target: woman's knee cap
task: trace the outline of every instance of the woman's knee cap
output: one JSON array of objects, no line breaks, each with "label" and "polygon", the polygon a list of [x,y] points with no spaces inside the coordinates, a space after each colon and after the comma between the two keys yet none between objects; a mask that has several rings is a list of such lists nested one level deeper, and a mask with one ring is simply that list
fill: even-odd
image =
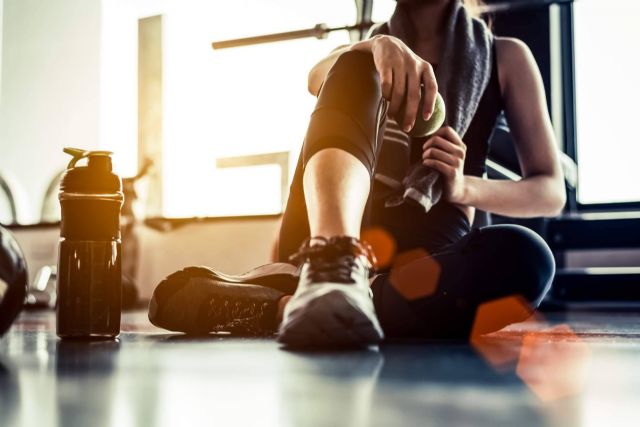
[{"label": "woman's knee cap", "polygon": [[514,272],[513,276],[521,278],[518,284],[520,293],[531,303],[536,306],[540,303],[550,288],[555,272],[555,263],[552,252],[545,241],[535,232],[527,228],[516,225],[500,225],[490,227],[494,236],[493,241],[501,246],[501,253],[504,254],[503,267]]},{"label": "woman's knee cap", "polygon": [[378,73],[371,53],[359,51],[351,51],[341,54],[328,72],[322,87],[322,89],[331,89],[332,94],[324,94],[327,99],[323,100],[321,95],[319,98],[320,103],[325,104],[330,104],[336,102],[341,105],[358,105],[362,100],[358,98],[378,100],[381,96],[381,90],[379,73]]},{"label": "woman's knee cap", "polygon": [[349,51],[340,55],[335,62],[331,69],[332,72],[339,72],[354,73],[358,75],[368,75],[366,74],[376,72],[375,63],[373,59],[373,55],[370,53],[362,51]]},{"label": "woman's knee cap", "polygon": [[317,104],[310,121],[303,149],[303,168],[315,153],[324,148],[338,148],[348,152],[362,162],[371,174],[375,163],[375,148],[381,116],[382,97],[378,74],[371,53],[354,51],[342,53],[328,73],[318,97]]}]

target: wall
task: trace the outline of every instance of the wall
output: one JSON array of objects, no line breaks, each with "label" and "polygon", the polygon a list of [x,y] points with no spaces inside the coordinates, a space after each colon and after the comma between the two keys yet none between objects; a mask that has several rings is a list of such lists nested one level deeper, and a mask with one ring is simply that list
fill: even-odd
[{"label": "wall", "polygon": [[100,2],[96,0],[5,0],[3,13],[2,84],[0,103],[0,169],[18,182],[21,207],[18,220],[25,222],[38,221],[42,197],[50,180],[67,162],[61,150],[63,146],[97,147],[99,143],[100,37]]},{"label": "wall", "polygon": [[231,219],[225,220],[190,224],[169,232],[160,232],[147,228],[141,230],[141,246],[138,279],[139,288],[143,297],[148,297],[159,281],[171,273],[186,266],[205,265],[225,273],[238,274],[269,262],[273,243],[279,227],[279,220],[271,219]]},{"label": "wall", "polygon": [[2,87],[1,83],[2,79],[2,62],[3,42],[3,30],[4,26],[3,24],[4,4],[4,0],[0,0],[0,100],[2,97]]}]

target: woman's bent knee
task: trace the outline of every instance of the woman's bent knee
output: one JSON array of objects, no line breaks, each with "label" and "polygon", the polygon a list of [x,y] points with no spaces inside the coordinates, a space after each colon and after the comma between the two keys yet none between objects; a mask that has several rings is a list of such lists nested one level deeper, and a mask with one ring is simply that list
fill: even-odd
[{"label": "woman's bent knee", "polygon": [[513,292],[521,295],[536,308],[549,290],[555,273],[555,262],[551,251],[547,244],[538,234],[527,228],[516,225],[497,225],[483,228],[480,233],[491,239],[491,245],[499,246],[498,252],[502,254],[498,262],[500,267],[508,273],[506,277],[511,277]]},{"label": "woman's bent knee", "polygon": [[366,72],[376,72],[375,63],[373,59],[373,55],[370,53],[362,51],[347,51],[339,56],[332,67],[330,72],[335,72],[339,70],[343,70],[348,73],[355,73],[361,75]]},{"label": "woman's bent knee", "polygon": [[381,123],[384,104],[377,71],[371,53],[354,51],[342,54],[328,73],[319,94],[317,103],[309,124],[303,149],[303,165],[307,164],[312,155],[324,148],[338,148],[348,152],[360,160],[371,174],[375,165],[376,147],[378,133]]}]

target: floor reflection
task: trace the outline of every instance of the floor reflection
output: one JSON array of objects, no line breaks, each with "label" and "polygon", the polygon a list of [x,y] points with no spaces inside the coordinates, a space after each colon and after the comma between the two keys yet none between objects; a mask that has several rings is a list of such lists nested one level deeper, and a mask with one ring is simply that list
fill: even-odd
[{"label": "floor reflection", "polygon": [[120,344],[117,340],[111,341],[61,341],[56,341],[55,360],[55,385],[54,392],[56,396],[58,426],[90,425],[92,423],[106,426],[115,424],[112,419],[114,412],[115,384],[118,375],[113,375]]},{"label": "floor reflection", "polygon": [[374,396],[380,373],[384,365],[384,357],[378,349],[355,351],[311,352],[287,351],[290,356],[280,359],[279,367],[282,373],[278,381],[279,387],[280,405],[285,416],[285,425],[291,426],[310,425],[341,425],[359,427],[375,424]]},{"label": "floor reflection", "polygon": [[421,419],[428,425],[494,425],[517,426],[543,426],[558,425],[537,405],[532,405],[531,397],[526,387],[513,371],[497,371],[469,345],[449,343],[413,343],[384,346],[382,351],[385,357],[385,365],[380,375],[380,381],[384,388],[377,396],[388,401],[379,403],[387,408],[382,414],[389,423],[410,414],[412,419]]},{"label": "floor reflection", "polygon": [[20,406],[20,392],[18,382],[8,363],[1,358],[0,359],[0,425],[11,425],[15,422],[17,408]]},{"label": "floor reflection", "polygon": [[[304,426],[393,426],[397,425],[552,426],[569,427],[583,425],[587,413],[590,420],[605,420],[614,404],[623,403],[625,420],[635,415],[634,396],[640,395],[640,378],[632,368],[638,361],[638,339],[620,341],[619,334],[608,343],[599,337],[583,341],[584,323],[570,321],[571,329],[563,326],[523,331],[511,329],[492,339],[495,345],[509,347],[521,342],[519,363],[498,369],[475,347],[462,343],[430,342],[395,342],[365,351],[321,352],[298,352],[283,350],[274,340],[219,335],[195,338],[151,331],[122,333],[119,341],[59,341],[52,328],[42,329],[37,318],[20,324],[0,341],[0,426],[9,426],[170,426],[208,423],[217,425]],[[584,391],[573,384],[557,381],[565,377],[572,379],[586,367]],[[585,354],[593,361],[589,365],[583,364]],[[624,330],[635,330],[625,322]],[[550,390],[554,398],[544,400]],[[590,351],[582,351],[586,341]]]}]

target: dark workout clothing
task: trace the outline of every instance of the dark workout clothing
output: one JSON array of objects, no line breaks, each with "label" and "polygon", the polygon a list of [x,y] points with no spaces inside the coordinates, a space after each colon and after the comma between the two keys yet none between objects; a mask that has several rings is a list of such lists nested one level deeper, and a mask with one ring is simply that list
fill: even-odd
[{"label": "dark workout clothing", "polygon": [[[342,148],[352,154],[364,164],[372,177],[372,189],[362,223],[364,228],[379,226],[385,229],[395,238],[399,251],[420,247],[433,251],[456,241],[471,229],[468,219],[462,211],[446,201],[437,204],[426,214],[417,206],[406,204],[395,207],[384,207],[385,202],[392,193],[391,188],[375,177],[377,159],[383,156],[394,160],[385,163],[403,168],[404,156],[402,160],[398,145],[411,141],[411,158],[413,162],[420,161],[424,139],[411,139],[402,131],[394,120],[386,115],[387,102],[382,97],[378,75],[371,54],[363,52],[348,52],[339,58],[327,75],[314,110],[297,164],[284,214],[279,243],[279,260],[286,262],[289,256],[296,251],[310,234],[302,181],[304,166],[310,157],[319,150],[328,147]],[[494,64],[488,85],[480,101],[478,109],[464,138],[467,148],[464,170],[465,174],[479,176],[484,174],[489,140],[496,118],[503,108],[494,51]]]},{"label": "dark workout clothing", "polygon": [[[381,156],[394,156],[393,146],[384,140],[387,103],[382,97],[379,79],[371,54],[363,52],[347,52],[340,56],[326,77],[311,119],[293,179],[280,233],[278,253],[280,261],[286,261],[310,235],[302,181],[304,167],[312,155],[325,148],[338,148],[349,152],[361,161],[369,171],[373,181],[363,222],[363,228],[378,227],[387,231],[395,241],[397,254],[417,248],[425,250],[440,267],[439,279],[434,294],[414,301],[406,301],[391,284],[389,271],[382,270],[372,285],[376,309],[387,337],[410,336],[447,338],[467,336],[476,310],[482,302],[510,295],[520,295],[536,307],[549,288],[555,267],[551,253],[545,242],[530,230],[515,225],[491,226],[470,232],[471,227],[464,213],[448,202],[440,201],[426,215],[420,207],[406,203],[396,207],[385,207],[384,202],[389,190],[375,178],[377,159]],[[466,174],[481,176],[484,171],[489,139],[496,118],[502,107],[495,58],[492,77],[464,139],[468,147],[464,170]],[[412,158],[420,160],[423,140],[412,141]]]},{"label": "dark workout clothing", "polygon": [[[555,269],[554,261],[550,250],[542,238],[527,228],[515,225],[495,225],[473,230],[454,243],[446,246],[429,257],[440,267],[436,287],[431,295],[411,301],[406,300],[394,289],[389,272],[377,276],[372,285],[375,309],[387,337],[415,337],[445,339],[450,338],[467,338],[472,327],[477,308],[482,303],[506,297],[516,296],[533,308],[538,306],[550,288]],[[417,260],[413,267],[418,271],[426,270]],[[425,281],[429,282],[431,278],[425,276]]]}]

